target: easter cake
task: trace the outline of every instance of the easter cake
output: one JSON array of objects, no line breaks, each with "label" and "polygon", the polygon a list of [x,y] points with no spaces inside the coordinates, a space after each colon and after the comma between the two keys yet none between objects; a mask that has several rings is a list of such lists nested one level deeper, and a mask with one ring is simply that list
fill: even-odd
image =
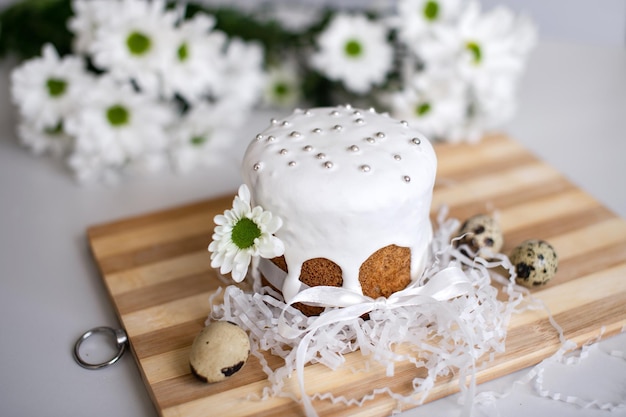
[{"label": "easter cake", "polygon": [[297,110],[282,120],[272,119],[270,127],[257,135],[247,148],[242,163],[243,180],[249,190],[251,206],[259,206],[282,220],[282,226],[274,234],[284,245],[284,255],[253,263],[253,268],[282,293],[287,303],[304,288],[321,285],[340,287],[374,298],[389,295],[404,288],[421,274],[428,259],[432,232],[429,215],[437,165],[436,155],[429,141],[407,123],[370,110],[355,109],[349,106]]}]

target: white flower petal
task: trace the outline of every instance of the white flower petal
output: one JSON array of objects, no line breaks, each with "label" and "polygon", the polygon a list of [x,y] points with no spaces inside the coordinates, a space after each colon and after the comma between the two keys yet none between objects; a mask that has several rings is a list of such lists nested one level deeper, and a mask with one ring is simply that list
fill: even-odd
[{"label": "white flower petal", "polygon": [[269,235],[265,235],[255,241],[255,246],[257,246],[258,255],[264,258],[270,259],[284,254],[284,245],[282,241],[274,236]]},{"label": "white flower petal", "polygon": [[241,282],[245,277],[248,271],[249,265],[251,261],[251,255],[246,251],[241,251],[237,253],[234,259],[233,268],[231,276],[237,282]]},{"label": "white flower petal", "polygon": [[238,195],[241,200],[245,203],[250,204],[250,193],[249,189],[246,184],[241,184],[238,190]]},{"label": "white flower petal", "polygon": [[281,218],[277,216],[272,216],[269,220],[265,225],[265,229],[268,234],[273,234],[282,227],[283,222]]}]

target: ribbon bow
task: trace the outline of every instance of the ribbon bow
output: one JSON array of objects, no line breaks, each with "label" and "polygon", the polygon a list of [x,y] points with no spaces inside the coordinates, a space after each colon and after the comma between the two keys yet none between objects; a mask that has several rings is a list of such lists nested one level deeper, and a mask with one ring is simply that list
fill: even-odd
[{"label": "ribbon bow", "polygon": [[285,319],[285,310],[281,313],[278,323],[278,331],[284,338],[293,339],[304,335],[298,345],[296,355],[296,368],[302,403],[308,416],[313,416],[317,415],[305,390],[304,381],[304,370],[306,351],[312,338],[317,330],[327,325],[351,320],[373,311],[411,306],[417,306],[431,303],[447,301],[457,297],[469,294],[472,289],[472,284],[465,274],[459,267],[451,266],[438,272],[423,285],[414,283],[386,298],[382,297],[375,299],[338,287],[318,286],[308,288],[300,292],[290,301],[289,305],[300,302],[325,307],[343,307],[326,311],[311,322],[304,328],[292,328]]}]

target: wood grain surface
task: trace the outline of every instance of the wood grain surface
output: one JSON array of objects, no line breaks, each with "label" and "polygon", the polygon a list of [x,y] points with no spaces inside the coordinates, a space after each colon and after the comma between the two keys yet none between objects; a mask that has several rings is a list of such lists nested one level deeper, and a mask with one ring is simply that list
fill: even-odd
[{"label": "wood grain surface", "polygon": [[[190,375],[188,360],[190,346],[209,313],[209,297],[222,283],[210,267],[210,255],[207,250],[214,225],[212,218],[231,206],[234,193],[227,196],[89,228],[88,237],[93,254],[120,320],[128,334],[132,350],[156,408],[161,416],[251,415],[303,415],[299,404],[287,398],[258,401],[246,399],[250,394],[260,393],[267,380],[257,360],[253,356],[242,370],[227,381],[215,384],[203,384]],[[442,203],[450,207],[450,216],[462,220],[474,214],[497,211],[504,231],[505,245],[502,252],[507,253],[524,239],[537,238],[547,240],[555,247],[560,259],[558,274],[548,285],[533,290],[532,294],[547,305],[566,336],[580,345],[604,332],[605,337],[620,332],[626,324],[626,222],[574,185],[554,169],[505,136],[492,136],[475,145],[436,145],[439,166],[432,211],[434,217]],[[561,345],[545,311],[537,310],[514,315],[510,324],[505,351],[478,372],[478,383],[489,380],[537,363],[554,353]],[[393,379],[385,377],[385,370],[373,368],[366,374],[342,370],[333,372],[320,365],[307,366],[305,373],[309,393],[331,390],[337,396],[348,392],[352,397],[386,385],[400,392],[410,393],[410,381],[420,373],[413,366],[400,364]],[[381,416],[391,413],[395,403],[387,395],[381,395],[362,408],[313,401],[320,415]],[[440,379],[428,400],[433,400],[458,391],[458,383],[452,379]],[[347,362],[357,368],[364,360],[357,351],[348,355]],[[268,356],[269,363],[278,366],[281,359]]]}]

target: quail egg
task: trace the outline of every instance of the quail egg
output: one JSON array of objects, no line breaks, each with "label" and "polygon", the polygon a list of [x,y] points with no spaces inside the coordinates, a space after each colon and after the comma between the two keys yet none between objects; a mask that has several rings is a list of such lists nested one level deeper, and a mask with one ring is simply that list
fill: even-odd
[{"label": "quail egg", "polygon": [[557,271],[558,265],[558,257],[556,251],[548,242],[542,240],[532,239],[523,242],[512,250],[510,257],[511,261],[515,267],[516,275],[517,273],[516,282],[519,284],[530,288],[546,284],[553,278]]}]

